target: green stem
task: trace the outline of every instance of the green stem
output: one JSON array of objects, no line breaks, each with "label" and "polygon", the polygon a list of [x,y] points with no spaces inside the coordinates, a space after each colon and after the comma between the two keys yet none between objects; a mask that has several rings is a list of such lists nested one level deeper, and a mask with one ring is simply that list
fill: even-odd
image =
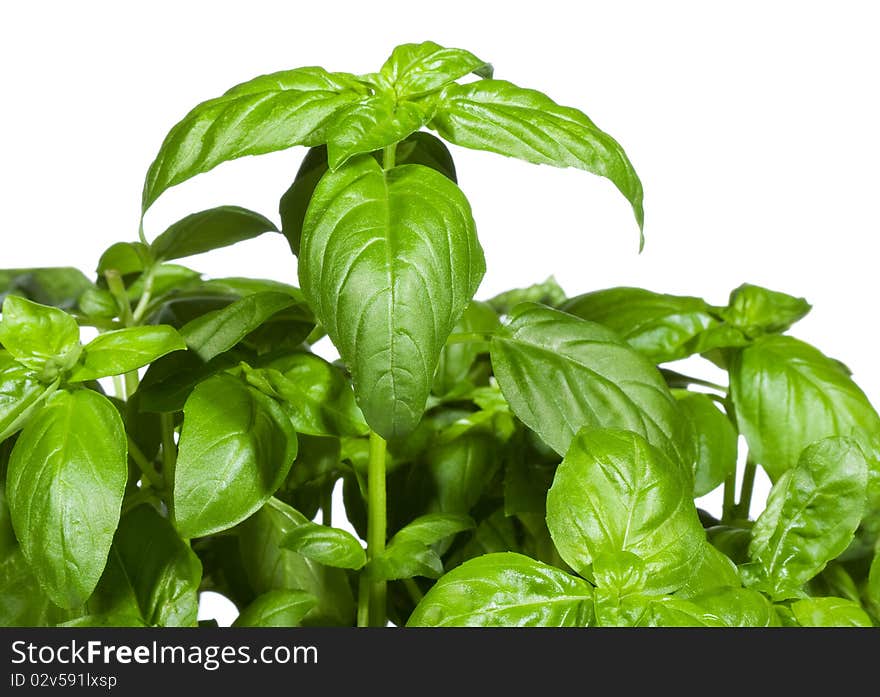
[{"label": "green stem", "polygon": [[686,388],[689,384],[698,385],[710,388],[726,394],[728,390],[727,386],[722,385],[709,381],[680,373],[662,367],[661,372],[666,380],[670,387]]},{"label": "green stem", "polygon": [[141,323],[151,300],[153,291],[157,266],[154,264],[144,271],[144,284],[142,292],[137,305],[133,313],[133,321],[136,325]]},{"label": "green stem", "polygon": [[413,578],[408,578],[403,580],[404,585],[412,601],[417,605],[423,597],[423,594]]},{"label": "green stem", "polygon": [[[386,504],[386,441],[372,430],[370,436],[370,454],[368,466],[367,489],[368,504],[367,509],[368,522],[367,531],[367,560],[373,560],[385,552],[387,517]],[[369,578],[369,625],[383,627],[387,624],[386,605],[387,582],[381,579]]]},{"label": "green stem", "polygon": [[143,475],[147,478],[154,488],[160,491],[166,487],[162,476],[155,468],[132,438],[128,435],[128,449],[129,455],[139,468]]},{"label": "green stem", "polygon": [[451,333],[447,339],[447,344],[464,343],[488,343],[496,332],[461,332],[459,333]]},{"label": "green stem", "polygon": [[749,515],[757,466],[755,462],[750,457],[746,459],[741,487],[739,502],[736,507],[736,513],[739,518],[747,519]]},{"label": "green stem", "polygon": [[108,285],[108,289],[116,301],[119,312],[119,316],[123,326],[128,327],[133,325],[134,321],[130,304],[125,288],[120,275],[116,270],[111,269],[106,271],[104,275]]},{"label": "green stem", "polygon": [[731,522],[735,517],[735,498],[736,474],[732,473],[725,479],[723,493],[722,522]]},{"label": "green stem", "polygon": [[142,503],[156,500],[156,491],[148,486],[146,486],[139,489],[135,492],[125,497],[122,504],[122,514],[123,514],[136,507]]},{"label": "green stem", "polygon": [[384,147],[383,152],[383,169],[386,171],[393,169],[395,165],[396,150],[397,144],[395,143]]}]

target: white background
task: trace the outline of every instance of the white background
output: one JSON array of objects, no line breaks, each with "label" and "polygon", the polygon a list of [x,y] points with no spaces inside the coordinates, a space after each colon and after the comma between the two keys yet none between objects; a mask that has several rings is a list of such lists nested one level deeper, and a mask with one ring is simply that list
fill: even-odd
[{"label": "white background", "polygon": [[[265,2],[32,2],[0,3],[0,268],[72,264],[90,274],[101,251],[114,241],[136,239],[142,179],[166,133],[192,106],[258,74],[308,65],[358,73],[377,70],[395,44],[427,40],[470,50],[495,65],[496,77],[544,91],[560,103],[580,108],[622,143],[639,173],[645,189],[646,248],[637,254],[638,234],[627,203],[608,182],[580,171],[538,167],[488,154],[454,149],[461,186],[471,201],[489,267],[477,298],[555,276],[570,295],[615,285],[635,285],[662,292],[698,295],[722,305],[731,289],[746,281],[806,297],[815,309],[792,333],[847,363],[872,402],[880,405],[880,363],[876,357],[880,132],[878,12],[873,2],[559,2]],[[304,149],[230,162],[168,191],[146,217],[148,238],[183,215],[219,204],[240,204],[277,219],[277,201],[292,180]],[[252,275],[296,283],[296,263],[280,235],[263,238],[186,261],[207,275]]]}]

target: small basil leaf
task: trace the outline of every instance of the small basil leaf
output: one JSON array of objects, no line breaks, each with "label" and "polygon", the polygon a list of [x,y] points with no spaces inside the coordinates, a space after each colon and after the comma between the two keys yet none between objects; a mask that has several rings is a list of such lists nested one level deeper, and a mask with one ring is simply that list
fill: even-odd
[{"label": "small basil leaf", "polygon": [[149,248],[156,259],[171,260],[192,256],[234,244],[238,242],[256,237],[266,232],[278,232],[277,228],[273,222],[256,212],[237,206],[220,206],[189,215],[173,224],[155,239]]},{"label": "small basil leaf", "polygon": [[817,597],[813,598],[806,598],[792,603],[791,610],[799,625],[805,627],[870,627],[874,626],[869,616],[859,604],[851,600],[832,597]]},{"label": "small basil leaf", "polygon": [[443,91],[437,103],[437,111],[430,125],[447,141],[465,147],[489,151],[534,163],[565,167],[575,167],[609,179],[631,203],[640,231],[644,222],[642,185],[622,147],[610,136],[598,128],[587,116],[577,109],[561,106],[539,91],[521,88],[509,82],[498,80],[481,80],[473,83],[448,85]]},{"label": "small basil leaf", "polygon": [[785,472],[772,487],[764,511],[755,522],[748,554],[757,565],[748,567],[747,584],[768,593],[775,599],[796,597],[804,584],[821,571],[827,563],[843,552],[853,539],[865,508],[867,471],[866,461],[858,445],[852,440],[843,438],[827,438],[813,444],[804,450],[795,467]]},{"label": "small basil leaf", "polygon": [[351,626],[355,617],[355,607],[352,592],[345,570],[325,566],[281,546],[282,542],[292,530],[308,522],[299,512],[272,497],[266,505],[236,529],[240,544],[241,557],[249,580],[255,592],[259,594],[274,590],[299,590],[309,593],[318,599],[318,604],[302,619],[302,624],[310,626],[318,625]]},{"label": "small basil leaf", "polygon": [[274,590],[260,595],[242,611],[232,624],[233,627],[294,627],[298,626],[307,613],[317,605],[317,599],[312,595],[303,591],[291,590]]},{"label": "small basil leaf", "polygon": [[174,510],[177,529],[184,538],[200,537],[229,528],[256,512],[282,484],[296,455],[297,444],[295,431],[281,408],[275,401],[230,375],[216,375],[199,384],[190,395],[185,405],[174,484]]},{"label": "small basil leaf", "polygon": [[30,416],[57,385],[48,387],[39,382],[36,374],[11,358],[8,353],[0,350],[0,443],[22,428]]},{"label": "small basil leaf", "polygon": [[302,556],[328,566],[351,569],[358,569],[366,565],[366,555],[360,542],[347,531],[310,522],[294,527],[282,541],[282,546],[298,553]]},{"label": "small basil leaf", "polygon": [[170,522],[149,505],[141,505],[126,513],[121,519],[114,543],[127,578],[131,584],[142,616],[150,626],[195,626],[198,609],[198,591],[202,576],[201,563],[191,549],[177,534]]},{"label": "small basil leaf", "polygon": [[756,337],[769,333],[781,333],[806,315],[812,306],[804,299],[750,284],[743,284],[731,292],[728,307],[721,310],[721,315],[728,323],[741,330],[750,337]]},{"label": "small basil leaf", "polygon": [[54,379],[59,373],[72,367],[79,357],[81,350],[79,328],[74,318],[62,310],[30,301],[16,296],[8,296],[3,302],[0,323],[0,344],[20,363],[38,372],[48,382]]},{"label": "small basil leaf", "polygon": [[222,354],[205,363],[192,351],[170,353],[152,363],[147,370],[137,390],[140,410],[147,412],[160,412],[170,413],[182,410],[189,396],[196,385],[211,376],[237,366],[243,358],[233,351]]},{"label": "small basil leaf", "polygon": [[407,621],[408,627],[448,626],[545,627],[582,627],[591,624],[593,616],[592,589],[586,582],[556,568],[515,553],[499,553],[482,556],[466,562],[443,576],[428,592],[419,603]]},{"label": "small basil leaf", "polygon": [[329,168],[334,171],[350,158],[356,155],[382,149],[387,146],[395,144],[421,128],[428,120],[430,116],[424,105],[406,101],[398,102],[389,94],[378,94],[345,108],[327,129],[327,151]]},{"label": "small basil leaf", "polygon": [[284,402],[294,426],[298,432],[319,436],[324,435],[366,435],[369,429],[359,408],[348,380],[340,369],[316,355],[308,353],[294,353],[268,362],[258,370],[250,371],[263,377],[271,387],[274,395]]},{"label": "small basil leaf", "polygon": [[209,312],[188,322],[180,331],[188,347],[204,361],[208,361],[236,345],[250,333],[277,313],[296,304],[296,300],[288,294],[274,291],[268,291],[248,295],[223,308]]},{"label": "small basil leaf", "polygon": [[104,251],[99,260],[96,271],[98,275],[102,276],[109,271],[115,272],[121,276],[126,276],[143,272],[150,259],[150,250],[141,242],[118,242],[113,244]]},{"label": "small basil leaf", "polygon": [[547,524],[559,554],[576,572],[586,576],[593,561],[599,556],[630,552],[643,560],[651,591],[657,593],[673,591],[684,585],[703,550],[705,536],[692,502],[690,474],[637,434],[629,431],[586,429],[579,432],[558,468],[547,498]]},{"label": "small basil leaf", "polygon": [[364,156],[323,177],[315,192],[305,220],[298,268],[302,291],[345,362],[351,368],[356,395],[368,424],[386,439],[408,435],[421,419],[440,353],[451,330],[473,296],[486,268],[469,205],[460,190],[444,176],[422,165],[402,165],[385,173],[372,157]]},{"label": "small basil leaf", "polygon": [[82,604],[94,589],[102,573],[119,519],[122,499],[128,473],[126,438],[120,414],[104,396],[89,390],[80,390],[73,392],[56,392],[41,410],[28,423],[20,434],[10,457],[7,485],[7,494],[13,522],[23,553],[33,567],[41,586],[57,605],[71,608]]},{"label": "small basil leaf", "polygon": [[381,73],[391,83],[398,98],[420,96],[439,89],[454,81],[471,73],[475,73],[482,77],[492,77],[492,66],[466,50],[454,48],[445,48],[431,41],[426,41],[421,43],[410,43],[397,46],[381,69]]},{"label": "small basil leaf", "polygon": [[232,88],[220,97],[200,103],[170,130],[149,170],[145,181],[142,199],[142,212],[146,211],[164,191],[200,173],[207,172],[223,162],[245,156],[277,151],[296,145],[315,146],[323,141],[323,126],[346,106],[363,98],[364,90],[352,77],[339,73],[330,73],[318,67],[306,67],[257,77]]},{"label": "small basil leaf", "polygon": [[95,287],[86,289],[79,297],[77,302],[77,306],[80,312],[89,317],[103,319],[112,319],[118,316],[119,312],[119,307],[113,295],[109,291]]},{"label": "small basil leaf", "polygon": [[490,349],[495,376],[513,412],[559,454],[564,455],[577,431],[585,426],[621,428],[637,432],[676,461],[691,466],[692,458],[689,425],[682,417],[679,407],[656,367],[605,327],[541,305],[524,303],[514,310],[505,331],[493,337]]},{"label": "small basil leaf", "polygon": [[432,545],[460,532],[475,528],[475,522],[468,516],[460,514],[437,513],[420,516],[396,532],[388,544],[394,544],[400,542],[416,541],[426,545]]},{"label": "small basil leaf", "polygon": [[[467,380],[474,362],[480,354],[488,353],[488,340],[484,342],[469,341],[457,343],[448,343],[441,352],[432,387],[434,393],[441,396],[449,393]],[[494,310],[488,304],[473,300],[467,307],[452,331],[453,335],[460,333],[465,334],[469,333],[490,335],[500,328],[500,323]]]},{"label": "small basil leaf", "polygon": [[868,399],[838,362],[824,355],[810,345],[788,336],[769,335],[760,338],[734,356],[730,368],[732,397],[740,430],[745,437],[752,457],[765,468],[773,481],[797,462],[802,450],[815,441],[832,436],[852,437],[863,445],[880,430],[880,418]]},{"label": "small basil leaf", "polygon": [[685,417],[690,420],[693,427],[696,457],[695,468],[694,497],[700,497],[710,492],[723,483],[727,476],[735,471],[737,463],[738,435],[729,418],[716,406],[714,401],[704,394],[675,389],[673,393],[676,397]]},{"label": "small basil leaf", "polygon": [[719,320],[712,314],[710,306],[703,300],[696,297],[661,294],[638,288],[620,287],[591,292],[571,298],[561,305],[560,309],[576,316],[604,325],[615,331],[634,348],[657,364],[684,358],[691,354],[687,343],[706,330],[719,324]]},{"label": "small basil leaf", "polygon": [[740,587],[742,583],[736,566],[732,560],[721,551],[707,541],[701,545],[700,554],[684,584],[676,591],[676,595],[687,598],[702,595],[708,592],[713,592],[723,588]]},{"label": "small basil leaf", "polygon": [[523,302],[537,303],[556,308],[565,303],[567,296],[554,277],[550,276],[544,282],[503,292],[489,299],[485,302],[500,315],[509,315],[515,306]]},{"label": "small basil leaf", "polygon": [[49,267],[47,268],[33,268],[0,270],[0,301],[9,296],[19,296],[40,304],[52,306],[67,310],[74,309],[81,294],[95,285],[78,269],[70,267]]},{"label": "small basil leaf", "polygon": [[174,328],[166,325],[156,325],[125,328],[104,333],[99,335],[84,347],[82,363],[72,371],[69,380],[73,382],[82,382],[108,376],[124,374],[142,367],[169,353],[187,348],[182,338]]},{"label": "small basil leaf", "polygon": [[438,553],[429,546],[417,540],[404,540],[389,545],[382,554],[372,559],[369,564],[369,573],[373,579],[392,580],[406,579],[420,576],[433,579],[441,576],[444,570],[442,561]]}]

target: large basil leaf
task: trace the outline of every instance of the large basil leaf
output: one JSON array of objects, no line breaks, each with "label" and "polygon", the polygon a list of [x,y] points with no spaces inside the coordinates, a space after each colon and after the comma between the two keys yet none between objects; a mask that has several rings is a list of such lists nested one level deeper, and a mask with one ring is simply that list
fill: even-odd
[{"label": "large basil leaf", "polygon": [[694,497],[700,497],[710,492],[723,483],[727,476],[735,471],[737,463],[738,435],[729,418],[717,407],[712,399],[704,394],[680,390],[673,391],[686,418],[691,422],[695,440],[696,455],[694,485]]},{"label": "large basil leaf", "polygon": [[639,288],[619,287],[586,293],[569,299],[560,306],[561,310],[608,327],[616,332],[632,346],[656,363],[678,360],[691,354],[688,343],[701,332],[719,324],[719,320],[712,314],[710,306],[703,300],[696,297],[661,294]]},{"label": "large basil leaf", "polygon": [[492,365],[500,387],[514,413],[560,455],[565,455],[575,434],[584,426],[619,428],[635,431],[675,460],[691,467],[692,458],[689,425],[682,417],[678,405],[656,367],[606,327],[537,304],[523,303],[514,310],[506,330],[493,338],[490,346]]},{"label": "large basil leaf", "polygon": [[0,554],[0,598],[0,627],[26,627],[51,626],[69,619],[77,612],[60,608],[55,605],[40,586],[32,569],[19,548],[14,547]]},{"label": "large basil leaf", "polygon": [[853,437],[863,445],[880,431],[880,418],[866,396],[850,377],[843,366],[806,343],[788,336],[763,336],[735,355],[730,366],[731,392],[740,431],[745,437],[754,460],[763,466],[774,481],[797,462],[802,450],[814,441],[831,436]]},{"label": "large basil leaf", "polygon": [[442,348],[456,321],[472,298],[486,269],[468,202],[454,183],[428,167],[407,164],[385,172],[372,157],[362,156],[338,171],[325,175],[316,189],[305,220],[298,268],[301,287],[317,317],[352,372],[355,390],[366,421],[385,439],[408,434],[420,420]]},{"label": "large basil leaf", "polygon": [[274,223],[260,214],[238,206],[222,206],[191,214],[173,224],[155,239],[150,247],[155,259],[170,260],[191,256],[231,245],[241,241],[253,238],[270,231],[278,232]]},{"label": "large basil leaf", "polygon": [[121,503],[128,473],[126,438],[119,412],[105,397],[88,389],[72,392],[56,392],[41,410],[28,423],[20,434],[10,457],[7,486],[7,494],[14,527],[23,552],[34,569],[40,584],[57,605],[71,608],[82,604],[94,589],[102,573],[119,519]]},{"label": "large basil leaf", "polygon": [[79,328],[74,318],[63,311],[54,307],[42,305],[16,296],[7,296],[3,302],[0,323],[0,344],[20,363],[40,373],[49,382],[61,372],[68,369],[76,363],[81,351]]},{"label": "large basil leaf", "polygon": [[515,553],[497,553],[482,556],[466,562],[445,575],[433,586],[419,603],[407,621],[407,626],[414,627],[424,626],[567,627],[584,627],[591,623],[593,615],[592,590],[589,584],[559,569]]},{"label": "large basil leaf", "polygon": [[261,594],[275,590],[301,590],[317,598],[317,605],[302,618],[302,625],[335,625],[350,626],[354,619],[355,609],[353,597],[345,570],[327,567],[283,547],[283,541],[294,529],[308,522],[299,512],[272,497],[266,505],[237,528],[242,559],[251,585],[256,593]]},{"label": "large basil leaf", "polygon": [[285,413],[275,401],[230,375],[216,375],[201,383],[193,390],[185,405],[174,483],[174,510],[177,529],[184,538],[200,537],[229,528],[256,512],[283,483],[296,455],[297,443],[295,431]]},{"label": "large basil leaf", "polygon": [[147,174],[142,197],[142,211],[146,211],[165,190],[196,175],[210,170],[222,162],[245,156],[267,153],[298,145],[315,146],[323,141],[323,126],[341,109],[363,97],[367,91],[353,77],[342,73],[330,73],[318,67],[306,67],[257,77],[234,87],[219,97],[200,103],[170,130]]},{"label": "large basil leaf", "polygon": [[821,571],[827,563],[843,552],[852,541],[865,507],[866,497],[867,463],[860,448],[854,441],[844,438],[827,438],[814,443],[804,450],[795,467],[788,470],[773,485],[764,511],[755,522],[748,552],[754,563],[743,568],[748,583],[778,599],[797,596],[805,583]]},{"label": "large basil leaf", "polygon": [[198,608],[198,592],[202,574],[201,563],[191,549],[177,534],[170,522],[149,505],[141,505],[126,513],[121,519],[114,543],[114,548],[136,599],[141,615],[147,624],[155,626],[192,626],[196,623]]},{"label": "large basil leaf", "polygon": [[381,69],[381,75],[391,83],[397,97],[417,97],[439,89],[454,81],[471,73],[484,77],[492,77],[492,66],[466,50],[441,46],[431,41],[426,41],[421,43],[410,43],[397,46]]},{"label": "large basil leaf", "polygon": [[[308,206],[318,182],[328,170],[327,146],[321,145],[310,149],[303,159],[292,184],[280,199],[279,210],[283,233],[287,239],[294,254],[299,254],[303,224]],[[433,135],[422,131],[414,132],[396,145],[396,161],[397,165],[408,164],[420,164],[431,168],[441,173],[452,181],[456,183],[456,172],[452,157],[444,143]],[[373,157],[381,158],[383,154],[376,152]]]},{"label": "large basil leaf", "polygon": [[601,130],[580,110],[559,105],[541,92],[521,88],[509,82],[498,80],[481,80],[468,84],[451,84],[444,89],[436,105],[437,111],[430,124],[445,140],[464,147],[485,150],[539,164],[578,168],[608,178],[630,202],[640,229],[643,225],[643,192],[641,183],[622,147],[610,136]]},{"label": "large basil leaf", "polygon": [[690,473],[634,432],[586,428],[577,434],[558,469],[547,497],[547,524],[559,554],[575,571],[585,576],[590,575],[590,567],[597,558],[626,552],[637,556],[644,562],[648,587],[654,593],[671,592],[684,585],[703,551],[705,536],[692,500]]},{"label": "large basil leaf", "polygon": [[0,270],[0,301],[9,295],[20,296],[40,304],[52,306],[67,310],[74,309],[80,296],[87,290],[95,287],[92,283],[79,269],[71,267],[50,267],[46,268],[32,268]]},{"label": "large basil leaf", "polygon": [[85,346],[82,362],[71,372],[70,381],[77,382],[92,380],[106,376],[119,375],[138,369],[169,353],[188,348],[175,328],[165,325],[132,327],[108,332],[99,335]]}]

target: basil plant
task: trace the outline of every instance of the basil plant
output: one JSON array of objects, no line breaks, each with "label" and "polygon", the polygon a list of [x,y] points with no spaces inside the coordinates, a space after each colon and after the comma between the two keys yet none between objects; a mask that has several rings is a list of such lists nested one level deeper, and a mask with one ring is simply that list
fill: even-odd
[{"label": "basil plant", "polygon": [[[580,169],[610,180],[632,207],[639,232],[643,225],[642,186],[623,148],[581,111],[494,76],[491,64],[467,51],[426,43],[399,45],[376,73],[352,74],[307,67],[258,76],[196,106],[171,128],[146,174],[138,239],[114,244],[100,254],[94,272],[38,266],[0,271],[0,624],[7,626],[196,626],[201,592],[219,592],[239,608],[235,626],[871,626],[880,624],[880,417],[844,364],[788,333],[811,308],[804,299],[745,283],[732,291],[726,305],[628,286],[568,295],[553,279],[476,301],[486,266],[469,200],[459,187],[449,144],[551,166]],[[299,168],[280,197],[277,219],[233,205],[194,212],[149,240],[142,217],[165,191],[232,159],[295,147],[306,148]],[[263,235],[283,235],[291,252],[290,282],[241,277],[208,278],[180,261]],[[693,356],[727,375],[726,385],[676,370],[676,362]],[[773,484],[765,506],[753,520],[751,494],[759,467]],[[715,515],[697,508],[694,500],[723,487],[723,504]],[[328,362],[313,349],[322,339],[331,341],[340,359]]]}]

